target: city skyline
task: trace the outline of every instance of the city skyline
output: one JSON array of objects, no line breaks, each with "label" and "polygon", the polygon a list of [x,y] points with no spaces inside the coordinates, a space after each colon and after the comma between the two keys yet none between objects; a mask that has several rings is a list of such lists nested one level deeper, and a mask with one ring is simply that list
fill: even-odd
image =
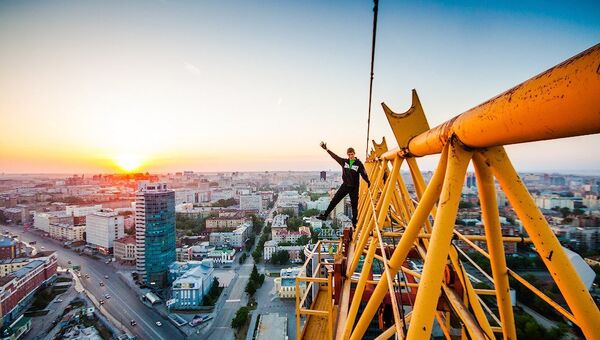
[{"label": "city skyline", "polygon": [[[279,4],[205,4],[159,1],[139,3],[31,3],[3,2],[0,6],[0,44],[5,52],[0,63],[0,173],[110,173],[127,169],[162,173],[189,170],[200,171],[272,171],[336,169],[336,165],[317,145],[323,139],[341,156],[347,146],[355,146],[358,156],[364,160],[370,39],[372,14],[370,2]],[[392,148],[396,144],[378,102],[384,101],[395,111],[405,111],[410,105],[410,89],[417,88],[431,128],[599,42],[600,24],[595,17],[600,5],[584,1],[575,6],[553,2],[490,4],[401,4],[381,2],[377,45],[371,137],[379,142],[384,135]],[[558,172],[600,170],[600,136],[595,135],[506,147],[518,170]],[[420,159],[422,170],[432,170],[437,163],[436,156]]]}]

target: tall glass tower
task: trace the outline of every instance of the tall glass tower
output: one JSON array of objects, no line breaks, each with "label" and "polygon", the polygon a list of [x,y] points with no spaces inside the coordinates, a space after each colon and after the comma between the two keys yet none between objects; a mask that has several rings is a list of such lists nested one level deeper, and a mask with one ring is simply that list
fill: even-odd
[{"label": "tall glass tower", "polygon": [[167,189],[166,183],[151,183],[147,181],[139,181],[136,198],[136,263],[137,271],[144,282],[154,288],[160,289],[167,286],[168,266],[176,260],[175,204],[175,192]]}]

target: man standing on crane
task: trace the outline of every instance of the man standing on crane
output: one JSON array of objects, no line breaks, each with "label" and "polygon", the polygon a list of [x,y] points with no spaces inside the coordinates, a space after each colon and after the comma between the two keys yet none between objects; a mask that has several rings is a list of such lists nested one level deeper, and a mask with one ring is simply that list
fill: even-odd
[{"label": "man standing on crane", "polygon": [[335,194],[325,212],[316,217],[321,220],[326,220],[331,212],[335,207],[345,196],[349,194],[352,208],[352,224],[356,227],[358,211],[358,197],[360,180],[359,175],[365,180],[368,186],[370,186],[370,182],[364,166],[360,160],[355,157],[355,150],[351,147],[347,149],[347,159],[338,156],[330,150],[328,150],[325,142],[321,142],[320,146],[327,151],[332,158],[342,166],[342,178],[343,182],[342,184]]}]

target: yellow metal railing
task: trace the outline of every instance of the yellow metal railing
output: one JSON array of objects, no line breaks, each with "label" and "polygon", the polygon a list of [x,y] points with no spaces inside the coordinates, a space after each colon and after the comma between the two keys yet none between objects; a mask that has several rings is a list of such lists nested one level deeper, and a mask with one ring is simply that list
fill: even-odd
[{"label": "yellow metal railing", "polygon": [[[296,335],[298,339],[305,338],[317,339],[318,338],[333,338],[335,317],[334,313],[333,292],[333,268],[335,258],[340,256],[342,247],[341,241],[335,241],[321,240],[314,246],[303,265],[301,274],[296,279]],[[318,333],[318,337],[306,334],[312,332]],[[324,327],[326,332],[322,333]],[[300,288],[304,285],[304,289]],[[320,326],[316,326],[317,322]]]},{"label": "yellow metal railing", "polygon": [[[398,144],[396,149],[388,150],[386,141],[376,144],[365,164],[372,187],[360,186],[358,222],[355,229],[341,241],[337,256],[342,256],[345,269],[342,282],[334,282],[340,292],[334,303],[330,288],[328,295],[332,302],[327,307],[328,324],[336,327],[319,338],[328,339],[361,339],[385,303],[392,309],[393,325],[379,318],[379,339],[389,338],[428,339],[431,335],[435,320],[447,339],[457,334],[479,339],[493,339],[500,333],[504,339],[516,339],[516,330],[510,294],[509,276],[514,278],[571,322],[579,327],[588,339],[600,339],[600,313],[583,282],[510,162],[503,145],[596,133],[600,133],[600,44],[470,110],[430,130],[417,94],[413,90],[413,104],[409,110],[401,114],[394,113],[383,103],[383,108]],[[505,242],[529,242],[535,247],[566,302],[567,308],[556,302],[506,266],[504,247]],[[470,163],[474,167],[485,235],[463,235],[454,228],[466,171]],[[483,273],[493,284],[493,289],[474,289],[461,258],[466,259],[483,272],[464,252],[452,244],[453,237],[459,239],[490,260],[491,274]],[[496,199],[496,182],[505,194],[529,237],[525,238],[503,236]],[[426,184],[415,157],[440,153],[440,160],[432,178]],[[311,316],[311,309],[302,307],[307,299],[297,295],[297,315],[298,337],[305,338],[300,322],[300,315]],[[402,164],[407,164],[416,197],[412,197],[400,173]],[[407,259],[416,257],[423,261],[422,273],[406,267]],[[331,287],[332,281],[329,273],[327,278],[301,279],[312,285],[318,283]],[[485,295],[496,299],[497,316],[482,298]],[[376,261],[383,269],[382,275],[374,279],[372,270]],[[473,242],[485,242],[487,251]],[[362,268],[356,272],[362,260]]]}]

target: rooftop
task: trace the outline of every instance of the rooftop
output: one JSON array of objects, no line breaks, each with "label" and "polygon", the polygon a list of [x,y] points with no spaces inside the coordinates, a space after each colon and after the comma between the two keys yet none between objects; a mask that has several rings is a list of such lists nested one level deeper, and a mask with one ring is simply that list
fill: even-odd
[{"label": "rooftop", "polygon": [[17,242],[11,238],[6,237],[2,237],[1,239],[0,237],[0,247],[5,247],[14,245]]},{"label": "rooftop", "polygon": [[117,242],[127,244],[135,244],[136,242],[135,236],[133,235],[130,235],[123,237],[116,240],[114,241]]},{"label": "rooftop", "polygon": [[36,268],[45,264],[45,261],[41,260],[34,260],[25,265],[11,274],[20,279],[26,275],[31,271]]},{"label": "rooftop", "polygon": [[287,316],[279,316],[279,314],[273,313],[259,315],[260,317],[259,324],[256,331],[256,338],[254,339],[260,340],[283,339],[287,337]]}]

